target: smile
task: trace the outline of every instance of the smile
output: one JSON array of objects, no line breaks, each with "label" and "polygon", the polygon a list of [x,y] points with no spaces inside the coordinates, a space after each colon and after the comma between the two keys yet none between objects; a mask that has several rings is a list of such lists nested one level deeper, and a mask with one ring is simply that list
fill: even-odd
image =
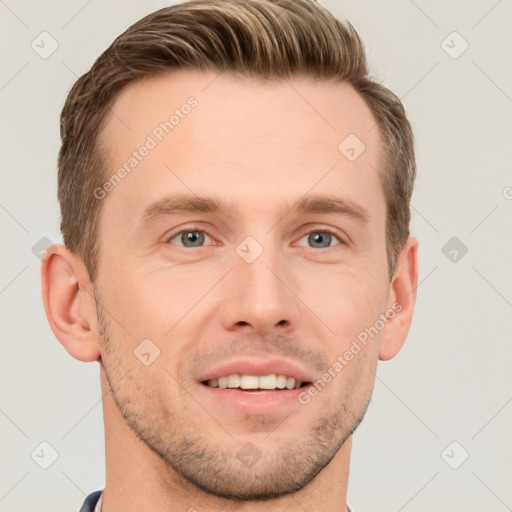
[{"label": "smile", "polygon": [[236,373],[212,379],[202,382],[207,386],[215,388],[226,389],[260,390],[276,390],[286,389],[288,390],[297,389],[308,384],[307,382],[302,383],[294,378],[279,374],[271,374],[259,376]]}]

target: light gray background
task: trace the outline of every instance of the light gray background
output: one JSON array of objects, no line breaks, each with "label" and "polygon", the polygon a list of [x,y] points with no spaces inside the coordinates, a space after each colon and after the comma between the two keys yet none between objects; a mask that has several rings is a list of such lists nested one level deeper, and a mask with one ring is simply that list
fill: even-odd
[{"label": "light gray background", "polygon": [[[412,231],[420,240],[420,279],[417,308],[410,336],[402,352],[392,361],[380,363],[372,402],[365,419],[355,434],[348,499],[356,511],[512,511],[512,453],[510,435],[512,431],[511,340],[511,213],[512,1],[326,1],[320,2],[334,14],[350,19],[365,40],[374,74],[402,98],[416,133],[419,176],[413,202]],[[86,494],[105,486],[104,445],[98,363],[81,363],[69,356],[50,330],[41,301],[40,262],[31,250],[43,237],[61,243],[56,185],[56,161],[59,144],[58,117],[69,88],[119,33],[145,14],[169,4],[162,1],[56,1],[0,0],[1,40],[1,164],[0,221],[2,246],[0,270],[1,331],[0,380],[0,511],[77,511]],[[58,459],[47,469],[42,469],[30,455],[45,440],[58,452]],[[46,30],[60,45],[50,57],[42,59],[30,46]],[[441,250],[454,235],[469,251],[453,263]],[[451,58],[465,43],[451,32],[457,31],[470,46],[457,58]],[[461,463],[465,450],[470,456],[457,470],[449,467]]]}]

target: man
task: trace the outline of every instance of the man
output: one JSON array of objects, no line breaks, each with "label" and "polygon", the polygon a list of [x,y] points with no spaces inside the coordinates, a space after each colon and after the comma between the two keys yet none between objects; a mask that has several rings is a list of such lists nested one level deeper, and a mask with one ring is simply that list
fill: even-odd
[{"label": "man", "polygon": [[49,247],[42,265],[43,300],[51,328],[68,352],[80,361],[99,361],[105,426],[106,486],[89,496],[81,509],[108,512],[202,510],[217,511],[346,510],[351,437],[364,415],[373,390],[377,361],[393,358],[403,346],[412,318],[417,286],[417,241],[409,235],[409,206],[415,174],[413,136],[401,103],[390,91],[369,78],[362,43],[350,24],[342,24],[316,3],[306,0],[216,0],[187,2],[152,13],[124,32],[71,89],[61,116],[62,145],[59,157],[59,196],[64,244]]}]

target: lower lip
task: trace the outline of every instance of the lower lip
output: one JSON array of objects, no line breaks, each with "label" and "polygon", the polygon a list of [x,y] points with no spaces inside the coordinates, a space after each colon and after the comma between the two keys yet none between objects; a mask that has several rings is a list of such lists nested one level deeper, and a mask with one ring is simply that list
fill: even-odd
[{"label": "lower lip", "polygon": [[239,409],[243,412],[255,414],[260,414],[273,412],[295,403],[300,405],[298,398],[301,393],[308,390],[309,385],[297,389],[287,390],[288,389],[278,390],[260,391],[256,392],[252,391],[245,391],[238,389],[222,388],[216,388],[204,385],[199,382],[199,388],[209,397],[219,401],[224,405]]}]

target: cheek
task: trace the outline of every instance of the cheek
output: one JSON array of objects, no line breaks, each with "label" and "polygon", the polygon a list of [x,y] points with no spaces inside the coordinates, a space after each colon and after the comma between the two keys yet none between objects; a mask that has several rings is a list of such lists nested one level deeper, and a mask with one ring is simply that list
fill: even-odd
[{"label": "cheek", "polygon": [[166,398],[174,402],[181,402],[180,388],[174,379],[184,382],[183,368],[189,359],[190,352],[200,349],[201,338],[205,328],[211,325],[217,310],[210,297],[205,297],[205,292],[214,286],[218,278],[214,272],[199,278],[197,272],[180,275],[175,271],[169,271],[140,274],[132,270],[124,275],[135,277],[130,281],[126,279],[119,280],[117,285],[111,285],[105,303],[115,317],[115,321],[111,319],[112,337],[116,345],[116,357],[124,371],[130,370],[137,382],[144,382],[163,393],[173,395]]},{"label": "cheek", "polygon": [[[130,344],[136,345],[146,338],[152,339],[153,341],[162,340],[166,333],[174,328],[187,313],[196,298],[194,292],[194,281],[173,278],[165,280],[163,276],[145,276],[138,279],[136,271],[126,269],[122,278],[111,277],[108,292],[104,294],[106,298],[104,303],[109,304],[116,322],[121,327],[120,334],[130,339]],[[127,279],[123,276],[130,276],[132,279]]]},{"label": "cheek", "polygon": [[305,302],[314,313],[327,324],[334,333],[339,348],[352,340],[364,329],[373,325],[381,312],[382,305],[385,301],[385,287],[376,287],[376,279],[371,276],[365,276],[359,273],[342,271],[332,271],[327,275],[316,275],[314,281],[303,285],[303,290],[300,295],[306,298]]}]

